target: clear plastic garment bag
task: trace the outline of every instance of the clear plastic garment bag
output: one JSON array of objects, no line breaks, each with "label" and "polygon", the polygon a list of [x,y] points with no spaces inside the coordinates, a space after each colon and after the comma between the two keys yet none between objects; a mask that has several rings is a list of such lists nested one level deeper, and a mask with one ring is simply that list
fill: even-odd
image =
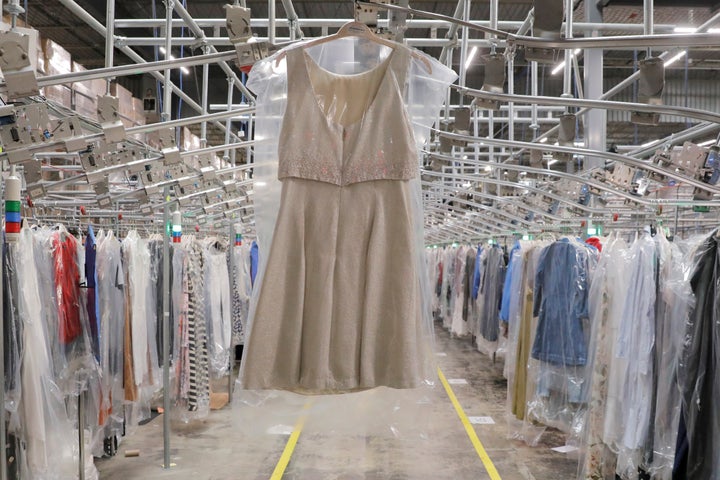
[{"label": "clear plastic garment bag", "polygon": [[430,353],[432,333],[430,293],[422,244],[422,202],[419,174],[418,147],[424,144],[445,97],[447,86],[456,79],[456,74],[432,58],[400,44],[377,39],[361,31],[365,28],[351,23],[345,34],[316,42],[292,46],[254,66],[247,84],[257,95],[255,207],[260,259],[258,278],[252,301],[240,383],[244,389],[280,389],[314,393],[333,393],[381,386],[414,387],[434,378]]}]

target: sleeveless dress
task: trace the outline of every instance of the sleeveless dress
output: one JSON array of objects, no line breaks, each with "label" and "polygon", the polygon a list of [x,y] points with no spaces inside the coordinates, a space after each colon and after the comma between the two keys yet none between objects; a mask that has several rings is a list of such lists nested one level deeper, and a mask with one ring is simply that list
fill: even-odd
[{"label": "sleeveless dress", "polygon": [[[418,176],[417,148],[403,99],[410,62],[410,50],[398,45],[378,67],[356,75],[338,75],[322,69],[302,47],[287,50],[288,97],[278,147],[278,176],[282,183],[281,203],[249,338],[241,381],[245,389],[281,389],[309,393],[341,392],[383,386],[406,389],[418,386],[424,377],[422,362],[427,352],[421,326],[422,314],[409,180]],[[360,112],[357,118],[342,121],[342,111]]]}]

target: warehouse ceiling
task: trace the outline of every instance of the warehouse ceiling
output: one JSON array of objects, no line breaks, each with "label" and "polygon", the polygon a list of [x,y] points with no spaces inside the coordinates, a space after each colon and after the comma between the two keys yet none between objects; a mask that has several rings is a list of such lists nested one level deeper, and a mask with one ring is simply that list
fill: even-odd
[{"label": "warehouse ceiling", "polygon": [[[666,70],[662,104],[692,110],[696,115],[683,116],[667,111],[656,126],[632,123],[629,108],[607,110],[607,146],[592,147],[602,152],[561,152],[558,132],[540,139],[551,127],[557,126],[560,115],[574,110],[565,106],[543,107],[540,117],[533,118],[525,97],[513,101],[526,102],[509,118],[507,100],[494,118],[485,107],[473,110],[479,128],[463,140],[457,138],[449,149],[443,141],[463,130],[452,123],[458,110],[444,109],[443,120],[425,150],[422,179],[425,197],[428,240],[447,239],[463,232],[482,233],[577,224],[593,215],[606,216],[612,209],[630,223],[662,214],[662,202],[712,203],[720,187],[708,187],[704,172],[675,169],[674,165],[687,161],[679,157],[665,158],[655,152],[672,142],[680,151],[683,139],[661,140],[696,127],[703,133],[686,137],[697,143],[714,140],[717,130],[716,112],[720,111],[720,49],[692,49],[678,56]],[[105,66],[105,39],[65,6],[71,0],[27,0],[26,22],[68,50],[75,61],[90,69]],[[115,34],[148,62],[164,58],[157,47],[148,46],[161,37],[166,5],[160,0],[116,0],[116,20],[158,19],[154,26],[118,27]],[[685,33],[715,17],[717,6],[707,1],[671,2],[657,0],[654,11],[655,34]],[[316,37],[332,32],[335,27],[318,27],[324,20],[351,20],[353,2],[293,0],[305,37]],[[600,36],[642,34],[643,2],[606,0]],[[648,55],[656,56],[665,50],[616,48],[604,50],[603,91],[608,91],[631,75]],[[216,25],[203,28],[206,37],[226,37],[224,1],[185,0],[186,9],[196,20],[213,19]],[[558,99],[564,92],[563,68],[551,62],[538,67],[537,95]],[[228,85],[226,74],[214,63],[210,68],[209,104],[220,104],[215,110],[225,109],[230,92],[233,104],[245,100]],[[526,19],[534,3],[527,0],[499,0],[500,28],[513,32]],[[438,58],[448,26],[430,28],[411,27],[404,36],[412,42],[425,41],[419,48]],[[485,80],[485,54],[490,52],[480,33],[472,30],[469,38],[481,44],[473,61],[468,62],[466,88],[480,90]],[[172,80],[192,99],[200,104],[202,66],[195,66],[184,74],[174,68]],[[514,95],[531,95],[532,71],[521,50],[517,50],[513,73]],[[410,7],[449,16],[456,12],[457,1],[410,0]],[[159,98],[159,85],[146,74],[118,79],[138,97],[155,88]],[[171,54],[177,58],[201,54],[198,42],[193,40],[191,30],[174,28],[173,37],[189,37],[187,47],[174,46]],[[570,78],[571,97],[580,98],[586,72],[584,52],[578,51],[578,70]],[[75,0],[79,6],[104,25],[106,0]],[[583,124],[588,118],[578,115],[569,145],[582,148],[591,143]],[[638,82],[629,82],[611,100],[640,103]],[[487,21],[490,16],[488,1],[471,3],[470,21]],[[286,16],[281,2],[277,2],[278,40],[285,41],[290,34],[282,22]],[[256,20],[268,19],[267,1],[248,1]],[[197,114],[174,98],[173,119]],[[533,156],[525,149],[518,152],[520,142],[547,141]],[[585,23],[585,2],[575,1],[574,22]],[[459,48],[454,48],[452,60],[456,72],[466,63]],[[114,65],[132,63],[126,55],[116,49]],[[685,210],[680,219],[684,222],[695,222],[694,211]],[[586,168],[586,158],[603,160],[597,169]],[[449,104],[458,106],[461,95],[453,88]],[[211,146],[225,143],[223,134],[208,140]],[[268,29],[256,25],[254,34],[266,38]],[[498,143],[510,138],[510,125],[514,130],[512,142]],[[242,127],[237,120],[231,129],[237,132]],[[218,45],[219,50],[231,49],[228,43]],[[587,34],[580,25],[575,36]],[[302,23],[307,19],[315,19],[311,27]]]}]

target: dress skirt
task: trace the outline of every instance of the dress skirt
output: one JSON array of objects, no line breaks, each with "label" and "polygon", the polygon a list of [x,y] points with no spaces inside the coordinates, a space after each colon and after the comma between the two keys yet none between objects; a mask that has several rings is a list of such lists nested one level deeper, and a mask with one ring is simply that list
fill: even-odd
[{"label": "dress skirt", "polygon": [[324,182],[287,177],[283,181],[281,205],[251,328],[242,376],[243,387],[247,389],[279,389],[310,393],[342,392],[377,387],[411,388],[419,385],[423,378],[426,349],[423,337],[421,303],[412,217],[412,199],[409,182],[404,180],[374,180],[342,186]]}]

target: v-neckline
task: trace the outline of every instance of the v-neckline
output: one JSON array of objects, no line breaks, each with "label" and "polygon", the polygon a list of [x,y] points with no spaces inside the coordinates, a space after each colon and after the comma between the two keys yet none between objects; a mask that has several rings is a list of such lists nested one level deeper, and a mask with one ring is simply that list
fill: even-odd
[{"label": "v-neckline", "polygon": [[[301,48],[305,75],[313,98],[313,102],[320,113],[333,128],[340,130],[345,130],[362,122],[375,105],[379,96],[380,91],[384,86],[388,77],[388,72],[395,55],[396,49],[392,49],[387,58],[380,64],[368,70],[355,74],[336,74],[320,66],[310,55],[305,49]],[[347,124],[343,124],[336,120],[326,114],[315,89],[310,72],[311,67],[320,71],[325,75],[338,78],[348,78],[353,77],[368,76],[377,71],[384,68],[384,71],[371,100],[358,119]]]}]

